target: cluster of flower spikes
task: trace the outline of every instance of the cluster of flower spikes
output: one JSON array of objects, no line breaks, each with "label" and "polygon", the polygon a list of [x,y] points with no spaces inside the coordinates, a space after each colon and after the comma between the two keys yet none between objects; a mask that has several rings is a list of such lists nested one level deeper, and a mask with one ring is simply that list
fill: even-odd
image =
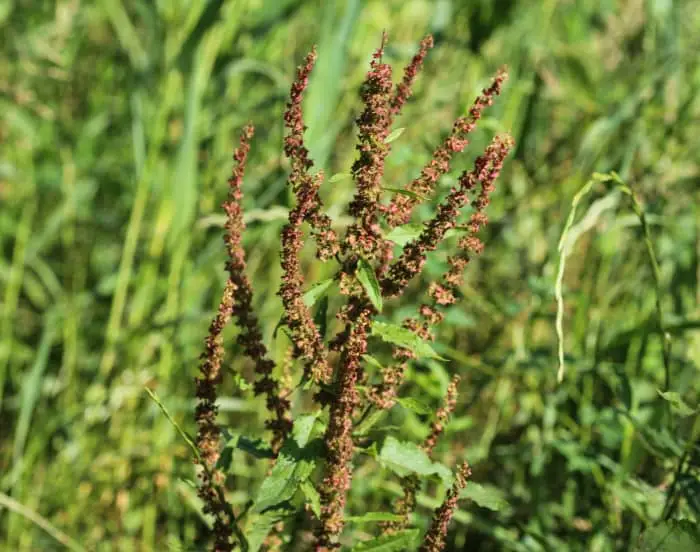
[{"label": "cluster of flower spikes", "polygon": [[[434,194],[437,181],[449,171],[452,156],[468,145],[467,135],[474,129],[484,109],[492,104],[507,76],[504,70],[498,72],[490,85],[477,98],[467,116],[457,119],[448,137],[438,146],[418,177],[387,204],[382,204],[382,181],[385,160],[391,149],[386,140],[397,115],[412,93],[412,85],[434,40],[426,36],[397,86],[393,86],[391,66],[382,62],[387,38],[384,33],[380,47],[375,51],[362,91],[364,109],[358,118],[358,157],[351,169],[357,189],[348,209],[353,221],[341,240],[332,228],[330,218],[325,214],[319,193],[324,173],[310,174],[313,163],[305,146],[302,101],[317,55],[314,48],[297,70],[284,118],[288,133],[283,147],[292,167],[288,183],[297,200],[281,233],[282,280],[279,291],[292,344],[292,357],[303,362],[304,377],[318,385],[317,401],[329,407],[329,419],[325,435],[326,461],[320,490],[321,512],[315,531],[317,552],[337,549],[344,524],[344,511],[352,479],[353,427],[358,409],[363,405],[357,384],[366,382],[362,362],[377,309],[354,275],[360,261],[373,264],[381,294],[386,299],[399,297],[410,281],[421,273],[428,255],[442,243],[448,231],[458,227],[458,217],[468,204],[473,210],[456,254],[449,258],[449,270],[429,288],[430,303],[420,306],[417,317],[406,320],[403,326],[425,339],[432,339],[433,328],[442,321],[441,306],[452,304],[470,256],[481,252],[483,245],[475,235],[488,221],[484,212],[506,156],[514,144],[509,136],[496,136],[475,162],[472,170],[462,172],[457,184],[438,205],[436,215],[424,224],[420,235],[406,245],[394,261],[394,243],[384,237],[383,227],[390,229],[410,221],[419,201]],[[253,127],[247,126],[234,156],[236,164],[231,178],[229,200],[223,205],[227,214],[226,237],[229,275],[218,312],[210,327],[197,380],[197,445],[201,467],[200,492],[206,511],[214,515],[215,551],[232,550],[237,527],[233,511],[225,502],[222,475],[215,470],[220,448],[220,431],[216,423],[216,387],[221,380],[222,345],[221,331],[233,315],[242,329],[238,342],[256,366],[255,393],[265,395],[271,418],[266,424],[273,434],[272,449],[277,452],[291,429],[289,400],[281,396],[281,385],[273,375],[274,363],[269,359],[252,306],[252,288],[247,277],[241,235],[244,228],[241,206],[241,185]],[[304,223],[309,227],[317,245],[317,257],[323,261],[335,258],[341,264],[337,277],[347,302],[336,315],[343,328],[326,344],[303,297],[305,284],[301,261]],[[394,404],[407,362],[415,356],[408,348],[394,347],[395,364],[382,370],[381,382],[370,387],[367,394],[370,407],[389,408]],[[421,550],[441,550],[449,522],[470,471],[466,462],[460,469],[443,505],[436,512]],[[455,377],[422,449],[430,455],[457,398]],[[388,533],[408,524],[419,481],[404,477],[404,498],[396,505],[403,522],[383,526]],[[337,351],[335,363],[329,360],[330,351]]]}]

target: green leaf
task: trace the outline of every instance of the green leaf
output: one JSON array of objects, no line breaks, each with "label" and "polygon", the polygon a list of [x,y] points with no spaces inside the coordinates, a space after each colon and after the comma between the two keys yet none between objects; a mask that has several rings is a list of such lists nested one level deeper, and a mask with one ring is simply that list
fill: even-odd
[{"label": "green leaf", "polygon": [[[293,497],[302,482],[306,481],[312,473],[316,464],[316,460],[320,454],[320,440],[309,442],[316,416],[304,416],[295,421],[292,438],[286,440],[273,467],[271,472],[263,481],[258,491],[253,510],[257,512],[262,512],[270,508],[279,506]],[[300,447],[298,443],[303,443],[305,447]]]},{"label": "green leaf", "polygon": [[335,280],[333,278],[329,278],[321,281],[315,284],[303,295],[303,299],[304,303],[307,307],[312,307],[318,300],[321,297],[326,293]]},{"label": "green leaf", "polygon": [[690,508],[694,511],[696,515],[700,514],[700,481],[695,476],[682,474],[678,479],[680,493],[686,500]]},{"label": "green leaf", "polygon": [[669,520],[650,527],[641,534],[633,552],[694,552],[700,549],[700,532],[698,525],[687,520]]},{"label": "green leaf", "polygon": [[359,543],[352,548],[352,552],[402,552],[406,550],[415,550],[419,533],[419,529],[409,529],[389,535],[385,535],[366,541]]},{"label": "green leaf", "polygon": [[386,410],[374,410],[363,420],[356,426],[353,432],[353,436],[360,436],[365,435],[383,418],[386,413]]},{"label": "green leaf", "polygon": [[401,521],[405,518],[399,515],[383,512],[369,512],[359,516],[351,516],[346,518],[347,521],[357,524],[376,522],[389,521]]},{"label": "green leaf", "polygon": [[670,391],[664,392],[657,390],[658,394],[669,403],[673,412],[682,417],[687,417],[695,414],[697,410],[690,407],[683,401],[679,393]]},{"label": "green leaf", "polygon": [[311,473],[315,462],[301,460],[281,453],[269,476],[264,479],[259,489],[255,502],[254,511],[261,512],[291,499],[296,492],[301,482],[305,480]]},{"label": "green leaf", "polygon": [[390,435],[384,442],[379,455],[379,461],[386,467],[402,478],[413,473],[424,476],[437,475],[442,478],[444,482],[451,482],[452,478],[452,473],[448,468],[438,463],[432,462],[426,452],[418,446],[413,443],[399,441]]},{"label": "green leaf", "polygon": [[229,447],[224,447],[216,463],[216,468],[223,471],[223,472],[228,473],[232,464],[233,460],[233,448]]},{"label": "green leaf", "polygon": [[374,357],[368,354],[363,354],[362,357],[368,364],[373,366],[381,370],[384,370],[384,366]]},{"label": "green leaf", "polygon": [[352,177],[352,173],[337,173],[330,177],[328,181],[330,183],[332,183],[344,180]]},{"label": "green leaf", "polygon": [[300,448],[306,447],[308,443],[318,416],[317,414],[313,415],[304,415],[297,418],[294,422],[292,432],[292,436]]},{"label": "green leaf", "polygon": [[375,321],[372,326],[372,335],[380,338],[386,342],[402,347],[411,351],[419,358],[430,358],[440,360],[447,360],[437,354],[430,344],[408,329],[393,324]]},{"label": "green leaf", "polygon": [[676,435],[670,432],[667,428],[663,427],[657,430],[653,428],[648,424],[641,423],[626,411],[617,411],[631,421],[636,431],[641,443],[651,453],[660,458],[665,458],[669,456],[680,456],[683,451],[684,444],[678,440]]},{"label": "green leaf", "polygon": [[236,448],[252,455],[258,458],[274,458],[274,454],[272,450],[264,440],[257,438],[252,438],[241,435],[234,435],[225,443],[225,449],[232,449]]},{"label": "green leaf", "polygon": [[396,129],[390,133],[384,141],[385,144],[388,144],[394,141],[401,136],[401,134],[405,131],[405,127],[401,127]]},{"label": "green leaf", "polygon": [[397,398],[396,401],[403,407],[417,414],[422,415],[428,415],[435,411],[423,403],[413,398],[409,397],[405,397],[403,398]]},{"label": "green leaf", "polygon": [[284,507],[266,511],[266,512],[253,517],[251,522],[248,525],[245,532],[248,543],[248,552],[257,552],[263,544],[273,525],[294,514],[293,508]]},{"label": "green leaf", "polygon": [[383,305],[381,291],[376,274],[372,266],[364,259],[360,259],[357,267],[356,274],[358,280],[362,285],[370,300],[377,311],[381,312]]},{"label": "green leaf", "polygon": [[326,339],[325,338],[327,331],[327,323],[328,313],[329,299],[327,295],[326,295],[321,298],[315,314],[314,315],[314,323],[317,326],[322,339]]},{"label": "green leaf", "polygon": [[386,235],[386,239],[390,240],[400,246],[404,246],[418,238],[424,229],[422,224],[407,224],[405,225],[399,226],[393,229]]},{"label": "green leaf", "polygon": [[468,482],[466,487],[460,493],[460,498],[464,498],[472,500],[479,506],[494,511],[499,511],[507,507],[508,503],[505,499],[501,490],[495,487],[482,485],[477,483]]},{"label": "green leaf", "polygon": [[319,519],[321,515],[321,510],[320,495],[316,489],[311,482],[307,480],[308,481],[304,481],[300,484],[300,488],[304,495],[314,514]]}]

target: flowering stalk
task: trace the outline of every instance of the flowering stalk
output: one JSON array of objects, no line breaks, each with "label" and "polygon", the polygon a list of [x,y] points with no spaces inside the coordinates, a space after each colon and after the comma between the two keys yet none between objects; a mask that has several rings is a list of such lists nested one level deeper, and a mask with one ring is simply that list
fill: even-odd
[{"label": "flowering stalk", "polygon": [[336,541],[344,526],[344,509],[352,475],[351,461],[353,450],[352,430],[353,424],[352,420],[353,414],[360,401],[359,393],[356,386],[361,373],[361,359],[367,348],[367,340],[371,323],[371,309],[362,306],[354,323],[351,327],[340,358],[339,380],[337,384],[337,395],[331,404],[329,421],[324,440],[327,451],[325,474],[321,491],[321,525],[317,532],[316,552],[325,552],[339,547]]},{"label": "flowering stalk", "polygon": [[431,456],[438,439],[444,430],[447,421],[450,415],[454,410],[456,406],[457,396],[457,387],[461,377],[454,375],[448,387],[443,401],[443,405],[438,409],[435,419],[431,425],[431,430],[429,435],[425,440],[422,446],[423,450]]},{"label": "flowering stalk", "polygon": [[289,222],[284,228],[281,236],[282,246],[281,263],[283,275],[279,293],[285,310],[284,320],[291,333],[295,349],[295,356],[304,360],[305,377],[313,379],[317,383],[327,383],[331,376],[331,369],[327,359],[327,352],[319,331],[308,308],[303,301],[303,288],[304,280],[299,256],[303,245],[302,223],[307,222],[317,231],[318,255],[322,260],[336,255],[337,245],[335,234],[330,227],[330,219],[321,213],[321,202],[319,191],[323,176],[321,172],[312,176],[308,171],[312,164],[303,140],[304,124],[301,104],[304,91],[308,85],[308,79],[316,59],[315,47],[307,56],[304,64],[298,68],[296,81],[292,84],[290,98],[284,118],[286,127],[291,131],[285,139],[284,150],[292,165],[289,183],[296,196],[297,205],[289,212]]},{"label": "flowering stalk", "polygon": [[412,211],[419,202],[421,197],[427,197],[432,194],[439,179],[449,171],[452,157],[454,153],[463,151],[468,144],[467,135],[473,131],[485,108],[492,105],[494,98],[500,94],[503,84],[507,78],[507,72],[502,68],[494,78],[489,88],[483,90],[481,95],[476,98],[467,116],[459,118],[454,124],[450,135],[435,149],[429,162],[422,170],[418,178],[409,183],[406,190],[412,194],[397,194],[384,209],[388,225],[392,228],[409,222]]},{"label": "flowering stalk", "polygon": [[[462,174],[459,183],[439,206],[436,216],[426,224],[424,230],[418,238],[406,245],[400,257],[391,266],[387,274],[382,280],[381,284],[384,295],[390,297],[398,295],[402,292],[413,277],[421,272],[425,263],[427,253],[436,249],[448,230],[456,226],[456,220],[461,210],[467,202],[469,193],[480,181],[487,196],[494,188],[494,180],[499,173],[505,158],[513,145],[513,140],[509,135],[495,137],[482,156],[478,157],[472,170]],[[470,223],[470,227],[482,226],[487,220],[482,211],[473,214]]]},{"label": "flowering stalk", "polygon": [[[358,190],[349,210],[357,222],[349,230],[342,248],[346,252],[371,258],[380,253],[380,261],[389,267],[381,281],[381,291],[384,296],[399,295],[412,277],[421,271],[427,252],[435,249],[450,228],[454,227],[461,208],[466,204],[470,193],[480,181],[488,192],[492,191],[492,176],[496,175],[513,141],[507,137],[498,137],[477,161],[474,170],[461,176],[460,184],[441,205],[436,216],[417,240],[409,244],[396,262],[389,264],[377,222],[378,201],[385,158],[388,148],[384,142],[392,117],[392,102],[387,99],[390,71],[380,62],[386,40],[383,36],[382,45],[375,53],[364,89],[365,110],[358,120],[360,131],[359,158],[352,167]],[[343,510],[352,475],[350,462],[352,455],[352,416],[360,400],[355,386],[362,376],[360,360],[365,350],[368,332],[375,310],[355,285],[344,285],[351,297],[350,304],[340,313],[347,325],[334,342],[334,347],[341,351],[339,379],[336,383],[336,395],[331,402],[330,419],[325,439],[328,455],[323,488],[321,526],[317,533],[317,552],[336,548],[337,537],[343,529]],[[392,373],[386,373],[385,386],[369,397],[376,405],[387,406],[394,401],[392,384],[402,380],[403,362]],[[483,106],[491,102],[491,96],[500,91],[500,84],[505,77],[504,73],[472,111],[472,120],[476,121]],[[421,333],[424,327],[408,320],[409,327]],[[399,359],[407,360],[410,355],[399,351]],[[344,272],[349,273],[353,263],[350,259]],[[399,99],[394,105],[399,109],[403,100]]]},{"label": "flowering stalk", "polygon": [[290,401],[281,397],[279,382],[271,375],[276,363],[269,359],[267,349],[263,342],[258,320],[252,309],[252,301],[253,293],[251,284],[245,273],[246,269],[245,253],[242,246],[242,233],[245,228],[242,209],[242,183],[250,140],[255,132],[251,124],[244,128],[239,147],[233,155],[236,163],[229,181],[229,199],[222,205],[227,215],[225,240],[229,258],[227,268],[232,286],[233,300],[231,311],[236,318],[241,331],[237,339],[238,344],[242,346],[245,352],[255,363],[255,371],[258,378],[254,385],[255,395],[265,395],[267,408],[274,415],[274,419],[268,421],[266,425],[273,433],[272,448],[276,453],[291,428],[291,421],[289,415]]},{"label": "flowering stalk", "polygon": [[421,41],[419,49],[410,62],[404,69],[404,75],[402,81],[396,85],[395,91],[390,103],[390,108],[391,116],[396,117],[405,103],[411,97],[413,83],[422,66],[429,49],[434,46],[433,36],[429,34]]},{"label": "flowering stalk", "polygon": [[233,549],[230,541],[232,534],[232,521],[227,514],[227,504],[223,497],[224,491],[224,474],[215,468],[220,454],[220,429],[216,422],[217,408],[216,402],[217,396],[216,386],[221,382],[221,366],[223,351],[221,332],[230,319],[233,303],[234,283],[228,279],[217,314],[211,324],[205,343],[205,349],[199,369],[201,375],[195,380],[196,386],[197,406],[195,412],[195,418],[198,428],[196,443],[199,455],[196,461],[203,467],[199,475],[199,483],[198,494],[204,503],[204,512],[214,515],[214,522],[215,552],[226,552]]},{"label": "flowering stalk", "polygon": [[363,86],[362,93],[365,109],[356,121],[359,128],[357,149],[360,155],[351,168],[357,187],[355,196],[349,206],[349,212],[357,221],[349,227],[343,246],[344,251],[371,258],[375,257],[381,244],[381,230],[378,223],[378,212],[384,161],[391,147],[385,142],[390,130],[392,119],[392,71],[391,66],[381,62],[388,35],[384,33],[380,47],[374,52],[371,67]]},{"label": "flowering stalk", "polygon": [[452,518],[458,502],[460,493],[466,486],[467,480],[471,475],[471,470],[467,462],[464,462],[458,471],[452,488],[448,491],[447,496],[441,506],[436,510],[430,527],[418,552],[443,552],[445,545],[445,539],[449,524]]},{"label": "flowering stalk", "polygon": [[[457,395],[457,386],[460,380],[459,375],[454,375],[447,389],[442,405],[438,410],[435,418],[431,425],[431,430],[421,447],[428,455],[432,456],[433,451],[439,437],[443,432],[449,417],[456,407]],[[420,479],[415,475],[410,475],[401,479],[404,496],[398,500],[394,510],[395,514],[402,516],[402,520],[389,523],[384,526],[386,533],[391,533],[404,528],[408,525],[410,514],[416,509],[416,494],[420,487]]]},{"label": "flowering stalk", "polygon": [[[229,200],[223,204],[227,215],[225,240],[229,256],[227,267],[229,274],[216,316],[211,324],[205,342],[205,350],[201,356],[200,375],[195,381],[198,404],[194,413],[198,429],[196,444],[199,454],[197,461],[202,468],[198,493],[204,504],[204,512],[214,515],[215,551],[233,550],[231,540],[235,520],[225,499],[223,483],[225,476],[216,466],[220,453],[220,429],[216,422],[217,410],[217,386],[221,381],[221,366],[224,353],[221,333],[235,312],[243,329],[240,340],[247,352],[255,361],[264,381],[271,380],[269,362],[265,359],[266,351],[261,342],[256,319],[251,310],[252,290],[244,273],[245,259],[241,244],[243,224],[240,202],[242,194],[241,185],[253,130],[252,126],[247,126],[242,133],[239,147],[234,153],[235,166],[229,181]],[[282,417],[286,410],[280,406]]]}]

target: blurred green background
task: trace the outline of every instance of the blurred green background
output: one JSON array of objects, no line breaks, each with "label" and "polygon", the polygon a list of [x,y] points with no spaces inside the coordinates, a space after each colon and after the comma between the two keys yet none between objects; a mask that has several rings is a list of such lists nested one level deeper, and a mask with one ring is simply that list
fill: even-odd
[{"label": "blurred green background", "polygon": [[[659,518],[668,486],[697,415],[660,409],[664,372],[656,309],[656,287],[640,225],[625,194],[598,182],[580,204],[564,278],[566,378],[557,386],[556,280],[559,258],[558,243],[575,194],[594,172],[616,171],[634,188],[646,212],[660,269],[660,300],[671,341],[671,386],[691,407],[698,402],[700,359],[700,2],[591,0],[497,1],[417,0],[61,1],[3,0],[0,9],[0,549],[134,551],[204,549],[205,525],[191,484],[194,471],[188,449],[143,390],[151,386],[186,430],[193,431],[193,382],[201,346],[225,280],[221,206],[239,129],[249,120],[257,127],[245,182],[248,264],[267,341],[279,359],[287,344],[271,335],[280,316],[278,235],[291,200],[285,185],[282,113],[296,66],[314,43],[320,55],[304,102],[308,144],[317,166],[331,174],[348,171],[353,159],[354,121],[360,107],[358,89],[384,28],[390,33],[386,56],[397,78],[427,31],[437,40],[397,126],[407,129],[393,144],[384,182],[399,188],[416,175],[432,150],[501,64],[508,64],[511,76],[502,96],[481,122],[467,153],[457,157],[452,177],[441,180],[443,193],[496,132],[510,131],[517,141],[490,209],[485,254],[469,266],[462,303],[450,312],[440,335],[450,364],[416,366],[408,378],[436,408],[451,372],[463,374],[460,405],[438,453],[449,466],[469,458],[475,480],[503,497],[495,510],[464,501],[450,532],[449,550],[626,550],[644,525]],[[222,421],[255,436],[262,426],[262,402],[229,381],[222,402]],[[398,483],[359,469],[351,511],[386,509]],[[682,474],[678,511],[692,519],[700,511],[699,455],[694,452]],[[243,505],[266,467],[243,457],[233,465],[233,503]],[[323,199],[339,224],[352,191],[351,180],[326,185]],[[407,411],[400,420],[405,435],[421,436],[426,421]],[[229,327],[229,367],[250,378],[250,364],[241,361]],[[419,496],[419,514],[427,519],[437,501],[434,492]],[[446,255],[435,255],[428,266],[428,277],[444,270]]]}]

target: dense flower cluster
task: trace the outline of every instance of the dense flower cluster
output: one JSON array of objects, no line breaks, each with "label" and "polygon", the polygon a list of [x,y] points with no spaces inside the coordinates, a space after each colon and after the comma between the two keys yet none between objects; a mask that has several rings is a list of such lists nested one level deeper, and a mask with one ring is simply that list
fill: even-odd
[{"label": "dense flower cluster", "polygon": [[314,163],[308,158],[308,151],[304,145],[303,134],[305,128],[301,104],[304,91],[308,85],[308,79],[316,59],[315,48],[307,57],[304,64],[298,68],[297,77],[291,87],[291,98],[284,116],[285,125],[290,131],[285,140],[284,150],[292,165],[289,183],[296,196],[297,205],[289,212],[289,222],[284,228],[281,235],[282,247],[281,261],[283,276],[279,293],[285,310],[285,322],[293,337],[295,356],[302,358],[305,364],[305,375],[318,383],[327,383],[331,376],[331,369],[327,359],[327,351],[309,310],[303,300],[304,279],[300,259],[300,252],[303,246],[302,224],[307,221],[317,231],[318,255],[323,260],[335,255],[338,248],[335,234],[330,227],[330,219],[321,212],[322,205],[319,190],[323,177],[322,172],[312,176],[308,171]]},{"label": "dense flower cluster", "polygon": [[232,520],[226,515],[226,503],[221,500],[224,475],[215,468],[220,455],[220,429],[216,421],[217,411],[216,401],[217,395],[216,387],[221,382],[221,364],[223,357],[222,331],[230,319],[233,302],[234,285],[230,278],[227,282],[217,314],[210,326],[200,366],[200,374],[196,381],[196,394],[198,401],[194,416],[198,426],[196,442],[201,470],[199,474],[200,483],[198,493],[204,504],[204,511],[214,516],[215,552],[225,552],[232,549],[230,538],[233,532],[231,526]]},{"label": "dense flower cluster", "polygon": [[381,245],[381,229],[378,222],[379,207],[384,161],[391,148],[385,142],[390,130],[392,119],[392,66],[381,62],[387,38],[384,33],[381,45],[374,53],[371,68],[363,85],[362,96],[365,108],[357,120],[359,129],[357,149],[360,155],[351,168],[356,184],[356,194],[349,206],[349,211],[356,221],[348,229],[344,245],[344,250],[371,258],[375,256]]},{"label": "dense flower cluster", "polygon": [[421,447],[430,455],[433,451],[439,437],[443,432],[449,416],[455,409],[457,400],[457,389],[460,379],[459,375],[454,375],[447,389],[443,404],[437,411],[435,419],[432,424],[430,433]]},{"label": "dense flower cluster", "polygon": [[503,84],[507,77],[506,69],[501,69],[494,78],[490,87],[483,90],[482,94],[478,96],[471,108],[468,115],[460,118],[454,123],[451,134],[435,149],[429,162],[422,170],[419,176],[407,186],[406,190],[413,194],[407,195],[403,194],[395,196],[385,210],[388,226],[395,227],[409,222],[413,208],[417,205],[421,197],[428,197],[432,194],[439,179],[449,171],[453,154],[464,150],[468,144],[467,135],[473,131],[485,108],[491,106],[495,97],[499,95]]},{"label": "dense flower cluster", "polygon": [[445,543],[448,527],[453,515],[458,502],[460,492],[466,487],[468,478],[471,476],[471,469],[465,461],[460,467],[456,475],[454,484],[448,492],[447,496],[441,506],[435,512],[431,525],[419,550],[421,552],[440,552],[444,550]]},{"label": "dense flower cluster", "polygon": [[[463,172],[458,184],[438,207],[436,216],[428,222],[420,236],[405,247],[400,257],[392,265],[381,283],[384,294],[389,297],[399,295],[411,279],[422,271],[428,253],[435,250],[444,238],[448,230],[456,227],[459,214],[468,201],[469,193],[481,182],[483,193],[474,207],[488,204],[488,194],[494,190],[494,183],[506,157],[513,145],[511,136],[496,136],[486,150],[484,154],[478,157],[472,170]],[[470,231],[478,230],[487,220],[482,211],[479,210],[472,215],[469,226]]]},{"label": "dense flower cluster", "polygon": [[[429,253],[439,248],[451,228],[463,231],[458,252],[448,258],[449,268],[439,281],[428,285],[429,304],[422,304],[415,317],[402,321],[403,330],[425,340],[432,340],[434,329],[443,320],[442,308],[455,302],[469,258],[484,247],[476,235],[488,221],[485,210],[513,141],[509,136],[496,136],[472,167],[461,175],[457,184],[437,206],[436,216],[424,223],[422,232],[394,258],[394,243],[387,239],[384,231],[408,222],[417,203],[433,194],[438,180],[449,171],[453,154],[462,151],[483,110],[499,95],[507,74],[502,69],[474,103],[467,116],[460,118],[417,178],[407,185],[407,195],[396,195],[387,205],[382,203],[384,165],[391,146],[386,143],[395,117],[412,94],[413,83],[434,40],[429,36],[423,39],[417,53],[405,68],[402,80],[394,87],[391,67],[382,61],[388,36],[383,35],[362,88],[363,110],[358,118],[358,156],[351,169],[357,189],[348,209],[353,221],[340,241],[320,200],[323,172],[310,173],[313,163],[305,146],[302,101],[317,55],[313,48],[297,71],[283,120],[288,131],[283,146],[292,167],[287,181],[296,199],[281,234],[282,279],[279,291],[292,346],[279,367],[282,382],[273,375],[276,366],[263,342],[258,320],[253,312],[253,289],[247,276],[243,247],[242,182],[253,129],[246,126],[234,156],[236,162],[229,183],[229,199],[224,203],[229,274],[217,314],[210,327],[197,380],[198,461],[201,465],[199,494],[205,504],[205,511],[214,516],[215,551],[232,551],[234,537],[246,548],[232,508],[226,501],[223,474],[216,469],[220,454],[220,430],[216,422],[216,400],[223,356],[222,330],[233,316],[241,329],[237,342],[255,365],[255,394],[264,395],[272,418],[267,421],[273,454],[278,452],[291,431],[290,399],[293,390],[291,370],[297,358],[304,367],[304,380],[315,386],[316,408],[328,406],[328,420],[325,427],[323,477],[318,489],[320,501],[314,534],[316,552],[338,550],[345,521],[345,508],[353,477],[354,429],[358,414],[391,408],[397,400],[408,364],[417,354],[406,344],[393,346],[394,363],[381,370],[381,381],[372,385],[373,374],[362,369],[374,321],[383,301],[401,296],[411,280],[421,274]],[[335,313],[341,329],[326,341],[304,298],[306,284],[300,258],[306,230],[315,238],[318,259],[338,261],[336,277],[343,302]],[[450,519],[470,471],[466,462],[460,469],[443,505],[437,511],[421,550],[432,552],[442,549]],[[454,376],[421,449],[430,457],[456,403],[458,376]],[[382,525],[388,534],[408,525],[421,481],[416,475],[401,478],[405,494],[393,507],[402,520]],[[458,222],[467,205],[472,209],[465,225]]]},{"label": "dense flower cluster", "polygon": [[418,73],[421,69],[425,58],[428,52],[434,45],[434,41],[432,35],[428,35],[421,41],[418,52],[414,56],[409,64],[404,68],[404,75],[401,82],[397,86],[393,97],[390,106],[392,117],[398,114],[405,103],[412,96],[412,85]]},{"label": "dense flower cluster", "polygon": [[317,552],[338,548],[334,539],[342,531],[344,524],[343,514],[352,475],[350,463],[353,455],[352,416],[359,403],[360,396],[356,385],[361,372],[361,359],[367,348],[367,339],[371,322],[369,309],[362,309],[351,327],[341,354],[338,387],[338,394],[330,405],[330,416],[325,438],[327,453],[327,461],[321,496],[322,498],[321,525],[318,531]]},{"label": "dense flower cluster", "polygon": [[[241,198],[241,184],[249,148],[249,141],[253,133],[252,127],[246,127],[242,134],[239,147],[234,154],[235,165],[229,181],[229,199],[224,205],[227,215],[225,240],[229,255],[227,266],[229,274],[216,316],[210,326],[201,358],[200,374],[196,381],[196,394],[198,402],[195,413],[198,430],[196,443],[201,464],[199,494],[204,503],[205,513],[211,513],[214,517],[215,550],[224,552],[233,549],[231,542],[233,518],[228,513],[228,506],[225,500],[223,485],[224,476],[216,467],[220,454],[220,429],[216,421],[217,409],[217,386],[221,381],[221,366],[224,354],[221,333],[235,312],[243,328],[241,340],[246,350],[255,354],[256,363],[262,366],[263,380],[273,381],[270,376],[271,369],[265,358],[266,351],[260,340],[256,320],[250,309],[252,293],[249,283],[243,271],[245,267],[244,255],[241,246],[241,236],[243,225],[239,203]],[[285,420],[286,407],[275,405],[274,411],[278,410]]]},{"label": "dense flower cluster", "polygon": [[267,408],[275,417],[266,423],[273,433],[272,448],[277,451],[291,428],[291,421],[289,417],[289,401],[280,397],[280,385],[272,374],[275,364],[268,356],[267,349],[263,342],[258,321],[252,306],[253,292],[251,284],[246,274],[245,254],[242,245],[242,234],[245,226],[241,204],[242,198],[242,183],[249,146],[254,130],[249,124],[244,130],[240,140],[240,145],[234,154],[235,165],[229,181],[229,199],[222,205],[227,215],[226,230],[224,239],[227,246],[229,260],[227,264],[233,295],[232,313],[236,318],[241,331],[238,337],[238,342],[255,364],[255,371],[258,378],[255,383],[255,394],[265,395]]}]

